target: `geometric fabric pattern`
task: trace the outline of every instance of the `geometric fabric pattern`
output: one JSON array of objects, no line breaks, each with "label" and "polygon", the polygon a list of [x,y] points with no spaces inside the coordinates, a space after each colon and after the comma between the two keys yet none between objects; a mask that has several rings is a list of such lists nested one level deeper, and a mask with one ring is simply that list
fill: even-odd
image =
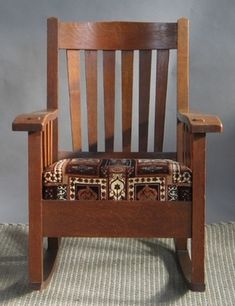
[{"label": "geometric fabric pattern", "polygon": [[120,159],[74,158],[60,160],[46,168],[43,173],[43,198],[46,200],[117,200],[164,201],[192,201],[192,171],[185,166],[175,161],[166,159]]}]

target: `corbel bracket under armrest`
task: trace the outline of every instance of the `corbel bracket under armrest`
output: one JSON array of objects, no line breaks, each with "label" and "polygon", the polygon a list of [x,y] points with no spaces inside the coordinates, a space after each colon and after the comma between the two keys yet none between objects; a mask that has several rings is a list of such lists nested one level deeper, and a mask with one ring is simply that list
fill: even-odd
[{"label": "corbel bracket under armrest", "polygon": [[43,110],[30,113],[22,114],[16,117],[13,122],[12,125],[12,130],[15,131],[23,131],[32,132],[43,131],[45,126],[48,122],[57,118],[58,116],[58,110],[56,109],[50,109],[46,110]]},{"label": "corbel bracket under armrest", "polygon": [[221,121],[217,116],[205,114],[196,113],[182,112],[178,112],[178,113],[177,117],[180,122],[182,122],[188,126],[190,132],[193,133],[205,133],[218,132],[222,132],[223,130],[223,126]]}]

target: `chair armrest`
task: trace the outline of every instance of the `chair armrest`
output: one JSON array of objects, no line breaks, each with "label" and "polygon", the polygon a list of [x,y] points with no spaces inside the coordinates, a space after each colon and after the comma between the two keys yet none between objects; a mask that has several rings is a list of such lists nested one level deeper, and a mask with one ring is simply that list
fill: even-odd
[{"label": "chair armrest", "polygon": [[57,118],[58,116],[58,110],[56,109],[52,109],[50,110],[46,110],[38,111],[30,113],[22,114],[16,117],[13,122],[12,125],[12,130],[15,131],[25,131],[32,132],[43,131],[44,128],[48,122]]},{"label": "chair armrest", "polygon": [[196,113],[186,113],[178,112],[178,113],[177,117],[180,122],[182,122],[188,126],[190,132],[193,133],[201,133],[218,132],[222,132],[223,130],[223,126],[221,121],[217,116],[204,114]]}]

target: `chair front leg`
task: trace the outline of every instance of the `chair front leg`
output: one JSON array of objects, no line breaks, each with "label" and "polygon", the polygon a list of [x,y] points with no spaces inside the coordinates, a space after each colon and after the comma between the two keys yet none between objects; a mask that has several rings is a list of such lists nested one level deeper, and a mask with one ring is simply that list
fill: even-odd
[{"label": "chair front leg", "polygon": [[192,186],[193,190],[192,209],[192,232],[191,249],[192,271],[191,280],[193,285],[197,290],[201,291],[205,290],[205,270],[204,266],[205,256],[205,175],[206,177],[205,168],[205,155],[206,139],[205,134],[201,133],[202,134],[193,134],[191,148],[191,156],[193,176],[193,181]]},{"label": "chair front leg", "polygon": [[33,132],[29,133],[28,142],[28,157],[29,197],[29,244],[28,248],[29,274],[29,279],[30,283],[34,289],[40,289],[43,281],[43,240],[42,217],[42,203],[41,199],[42,181],[41,175],[42,171],[42,132]]},{"label": "chair front leg", "polygon": [[43,245],[43,218],[42,195],[42,173],[44,168],[52,163],[57,159],[58,145],[57,119],[48,122],[43,131],[29,133],[28,145],[29,173],[29,259],[29,281],[34,289],[40,289],[45,288],[49,281],[55,266],[56,259],[59,246],[60,239],[56,237],[48,237],[48,247],[46,252],[44,252]]},{"label": "chair front leg", "polygon": [[205,145],[206,141],[205,133],[191,133],[186,125],[178,121],[177,128],[177,158],[179,162],[181,162],[192,169],[193,176],[192,187],[192,206],[191,227],[192,231],[191,242],[191,258],[189,257],[189,253],[187,247],[187,237],[175,238],[175,244],[176,252],[180,266],[190,289],[196,291],[205,291],[205,274],[204,270],[205,250],[205,171]]}]

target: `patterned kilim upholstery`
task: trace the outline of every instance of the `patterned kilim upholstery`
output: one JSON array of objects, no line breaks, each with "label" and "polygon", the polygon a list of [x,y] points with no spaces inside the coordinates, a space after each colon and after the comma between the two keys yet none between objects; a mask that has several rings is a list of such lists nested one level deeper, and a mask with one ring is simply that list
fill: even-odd
[{"label": "patterned kilim upholstery", "polygon": [[44,170],[43,177],[43,198],[47,200],[148,200],[171,201],[191,201],[192,195],[191,187],[192,181],[192,173],[189,168],[172,160],[162,159],[95,159],[76,158],[72,159],[63,159],[51,165]]}]

